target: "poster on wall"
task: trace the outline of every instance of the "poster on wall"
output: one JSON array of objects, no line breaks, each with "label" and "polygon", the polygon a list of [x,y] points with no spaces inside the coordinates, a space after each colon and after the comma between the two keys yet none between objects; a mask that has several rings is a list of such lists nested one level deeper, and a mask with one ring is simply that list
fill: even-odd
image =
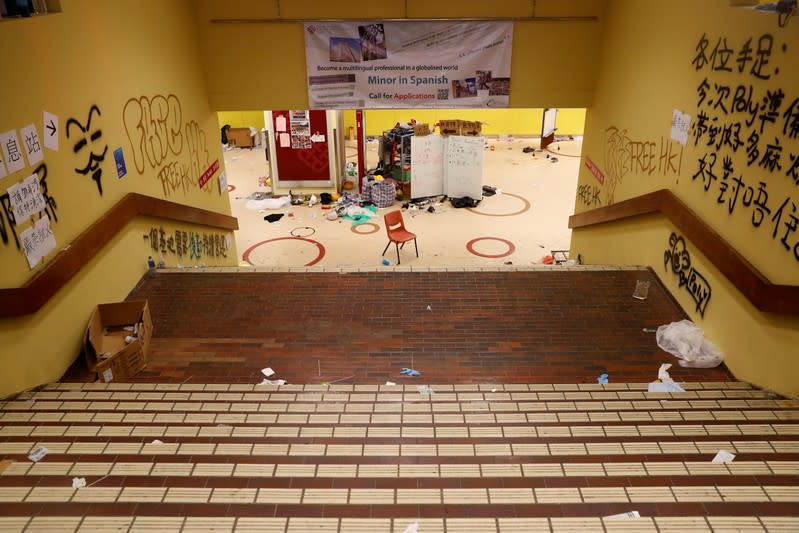
[{"label": "poster on wall", "polygon": [[513,22],[507,21],[457,23],[444,21],[391,21],[377,22],[306,22],[305,39],[309,107],[323,109],[394,108],[475,108],[508,107],[511,76],[511,62]]},{"label": "poster on wall", "polygon": [[310,149],[312,146],[310,126],[310,118],[308,110],[290,110],[290,136],[292,149]]}]

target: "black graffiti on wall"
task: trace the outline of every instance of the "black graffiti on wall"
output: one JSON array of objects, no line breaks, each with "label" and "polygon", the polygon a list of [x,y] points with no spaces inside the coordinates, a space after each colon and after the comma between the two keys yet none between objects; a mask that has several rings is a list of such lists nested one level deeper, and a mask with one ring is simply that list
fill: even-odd
[{"label": "black graffiti on wall", "polygon": [[683,237],[671,233],[668,246],[664,254],[664,267],[671,267],[671,271],[678,276],[679,288],[684,287],[691,295],[696,304],[696,310],[703,318],[711,296],[712,290],[706,278],[691,265],[691,259]]},{"label": "black graffiti on wall", "polygon": [[[92,130],[92,120],[95,114],[101,116],[100,108],[96,105],[92,105],[89,111],[85,126],[80,123],[78,119],[72,118],[68,119],[66,126],[66,135],[68,139],[75,139],[72,151],[76,154],[83,152],[84,148],[88,148],[88,155],[85,165],[79,168],[75,168],[75,172],[84,176],[90,173],[92,178],[95,182],[99,193],[102,197],[103,192],[102,183],[102,169],[100,165],[104,160],[109,146],[101,141],[102,135],[102,130],[98,127]],[[98,153],[95,153],[93,146],[98,145]]]},{"label": "black graffiti on wall", "polygon": [[203,255],[216,258],[227,258],[227,246],[226,237],[221,234],[214,234],[182,231],[177,229],[169,233],[162,226],[151,228],[148,234],[143,235],[149,240],[152,251],[160,255],[175,254],[178,258],[197,259],[202,259]]},{"label": "black graffiti on wall", "polygon": [[662,177],[671,175],[676,176],[680,175],[683,153],[683,147],[673,140],[661,137],[657,140],[634,139],[629,136],[627,130],[610,125],[605,131],[605,167],[607,178],[605,184],[607,191],[607,204],[613,204],[616,185],[620,184],[628,173],[637,176],[650,176],[655,175]]},{"label": "black graffiti on wall", "polygon": [[590,207],[597,207],[603,205],[600,196],[601,188],[595,185],[589,184],[583,184],[578,186],[577,193],[578,198],[583,205]]},{"label": "black graffiti on wall", "polygon": [[[0,204],[3,208],[0,212],[0,238],[5,246],[10,243],[9,234],[13,237],[17,248],[21,250],[21,245],[18,237],[16,220],[13,213],[10,196],[8,192],[0,196]],[[33,171],[39,178],[40,191],[44,199],[45,205],[45,209],[37,215],[39,220],[46,214],[52,222],[58,222],[56,201],[50,194],[48,188],[47,179],[48,173],[46,164],[42,163]]]},{"label": "black graffiti on wall", "polygon": [[781,185],[770,180],[771,176],[787,178],[787,184],[799,185],[799,95],[789,94],[783,87],[762,85],[764,80],[775,82],[780,72],[778,63],[787,50],[787,44],[777,44],[771,34],[746,39],[737,50],[732,48],[725,37],[716,38],[714,46],[705,34],[700,38],[692,63],[697,71],[707,70],[709,74],[697,86],[697,115],[692,127],[693,144],[704,148],[691,181],[701,183],[713,203],[727,208],[728,214],[743,213],[756,229],[766,226],[772,240],[799,263],[799,218],[797,214],[798,201],[790,194],[768,193],[769,182],[775,189]]}]

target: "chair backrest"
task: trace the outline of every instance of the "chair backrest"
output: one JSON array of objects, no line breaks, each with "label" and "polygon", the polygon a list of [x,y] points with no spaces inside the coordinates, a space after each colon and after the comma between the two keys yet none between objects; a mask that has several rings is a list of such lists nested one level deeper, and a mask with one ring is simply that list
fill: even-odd
[{"label": "chair backrest", "polygon": [[387,232],[390,233],[399,229],[404,230],[404,221],[400,210],[396,210],[388,213],[384,216],[384,220],[386,227]]}]

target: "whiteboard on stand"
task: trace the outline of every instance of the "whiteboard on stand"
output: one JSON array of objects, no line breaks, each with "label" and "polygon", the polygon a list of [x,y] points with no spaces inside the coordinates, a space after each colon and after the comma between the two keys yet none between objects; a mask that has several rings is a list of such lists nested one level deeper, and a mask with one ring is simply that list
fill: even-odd
[{"label": "whiteboard on stand", "polygon": [[482,182],[484,147],[484,141],[482,137],[449,136],[446,141],[444,167],[444,193],[451,198],[469,197],[478,200],[482,198]]},{"label": "whiteboard on stand", "polygon": [[444,188],[443,168],[444,152],[444,139],[438,135],[429,135],[425,136],[411,136],[411,197],[415,199],[443,194]]}]

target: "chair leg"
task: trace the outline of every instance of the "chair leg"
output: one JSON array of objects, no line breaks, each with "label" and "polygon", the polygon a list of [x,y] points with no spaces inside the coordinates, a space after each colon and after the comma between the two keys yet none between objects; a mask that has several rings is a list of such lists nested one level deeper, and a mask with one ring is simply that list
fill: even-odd
[{"label": "chair leg", "polygon": [[392,241],[389,241],[384,249],[383,253],[380,255],[384,256],[386,252]]},{"label": "chair leg", "polygon": [[400,260],[400,254],[399,245],[398,243],[394,243],[396,244],[397,258],[397,264],[399,265],[401,261]]},{"label": "chair leg", "polygon": [[419,257],[418,250],[418,246],[416,238],[414,238],[414,242],[416,253],[417,258]]}]

